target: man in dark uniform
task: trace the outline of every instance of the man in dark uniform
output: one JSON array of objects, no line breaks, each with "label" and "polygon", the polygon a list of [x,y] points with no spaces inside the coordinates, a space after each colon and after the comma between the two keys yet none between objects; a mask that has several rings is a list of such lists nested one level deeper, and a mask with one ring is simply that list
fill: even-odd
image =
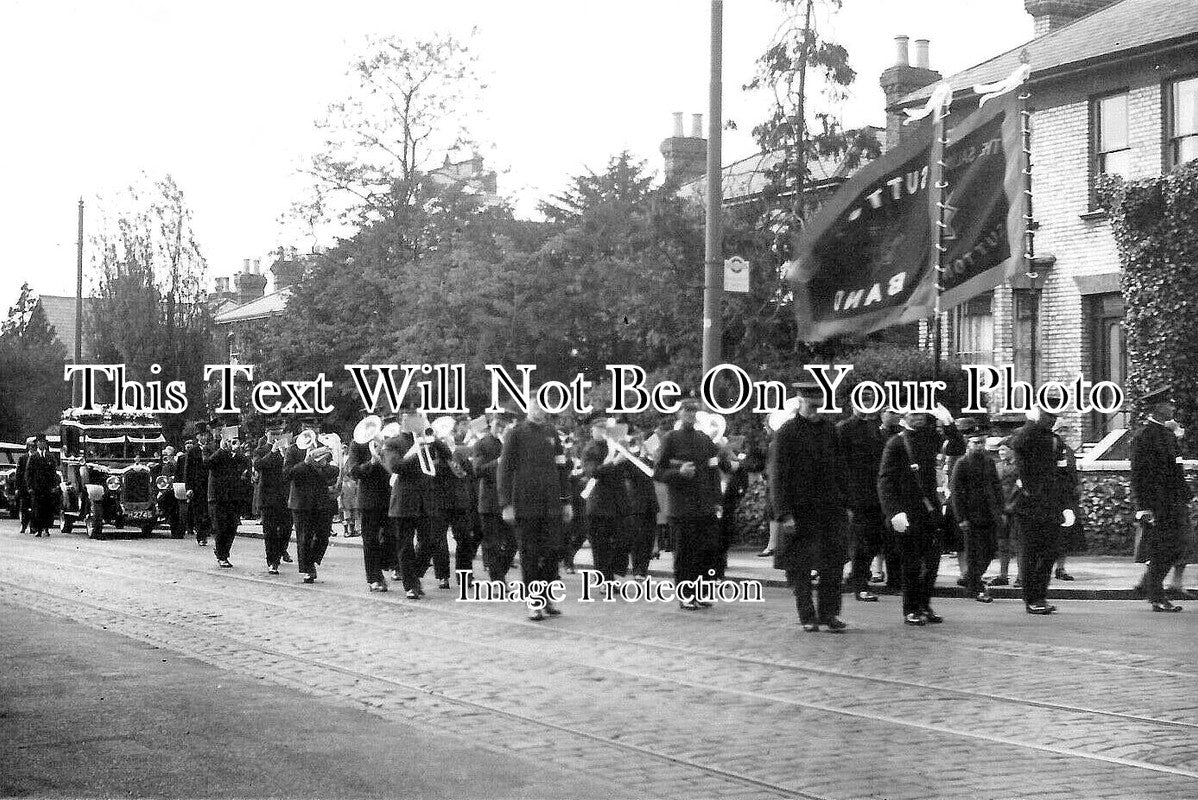
[{"label": "man in dark uniform", "polygon": [[626,560],[626,550],[623,544],[623,519],[626,513],[627,499],[624,480],[624,458],[608,443],[607,435],[615,421],[598,419],[591,423],[591,439],[584,448],[582,456],[583,475],[587,482],[583,490],[584,512],[587,532],[591,542],[594,569],[602,573],[604,581],[614,581],[618,571],[625,572],[623,564],[617,571],[617,558]]},{"label": "man in dark uniform", "polygon": [[240,519],[240,509],[242,501],[241,484],[243,473],[242,464],[235,454],[233,439],[222,437],[217,445],[205,458],[205,466],[208,476],[208,488],[207,492],[209,517],[215,542],[215,554],[219,567],[230,568],[229,556]]},{"label": "man in dark uniform", "polygon": [[900,553],[904,624],[916,626],[943,622],[943,618],[931,609],[930,601],[938,572],[941,554],[940,533],[943,517],[937,486],[936,460],[946,438],[951,442],[945,450],[950,456],[964,453],[964,442],[954,424],[951,413],[939,406],[934,418],[944,426],[943,436],[932,425],[927,413],[909,413],[903,416],[902,430],[890,438],[884,449],[878,479],[878,492],[884,516],[888,520],[897,540]]},{"label": "man in dark uniform", "polygon": [[1062,445],[1052,432],[1057,415],[1038,407],[1028,413],[1028,422],[1012,434],[1010,441],[1022,487],[1015,510],[1021,538],[1020,566],[1026,610],[1029,614],[1046,615],[1056,612],[1056,606],[1047,603],[1047,590],[1058,554],[1059,529],[1076,524],[1075,514],[1071,508],[1058,464],[1066,458]]},{"label": "man in dark uniform", "polygon": [[[646,580],[654,549],[658,508],[657,494],[652,477],[629,460],[624,466],[625,478],[625,489],[628,501],[624,523],[628,532],[628,543],[633,579],[639,581]],[[639,435],[629,450],[636,456],[642,456],[643,446]]]},{"label": "man in dark uniform", "polygon": [[284,449],[287,443],[282,420],[272,420],[268,425],[264,440],[254,455],[253,466],[258,475],[258,506],[264,537],[265,555],[269,574],[279,574],[279,565],[289,545],[292,528],[292,515],[288,505],[289,485],[283,478],[284,460]]},{"label": "man in dark uniform", "polygon": [[[666,433],[655,466],[654,479],[665,484],[668,490],[669,520],[674,548],[674,579],[676,587],[683,582],[705,580],[714,575],[718,548],[718,524],[716,511],[720,503],[720,467],[730,470],[730,465],[709,436],[695,428],[696,415],[699,409],[698,401],[689,397],[681,402],[679,413],[680,428]],[[692,610],[711,603],[700,603],[697,597],[684,597],[679,595],[680,608]]]},{"label": "man in dark uniform", "polygon": [[[844,488],[846,484],[845,471],[833,423],[820,415],[823,393],[817,382],[795,383],[800,399],[799,412],[780,427],[771,443],[768,472],[775,518],[780,524],[778,542],[774,556],[775,567],[784,570],[794,590],[797,610],[803,630],[816,633],[822,624],[828,632],[841,633],[848,626],[839,619],[844,558],[844,538],[847,525]],[[812,570],[820,574],[816,602],[812,600]]]},{"label": "man in dark uniform", "polygon": [[510,525],[502,519],[497,490],[497,470],[502,450],[502,440],[515,415],[505,411],[497,414],[492,418],[489,431],[475,443],[472,464],[478,483],[478,512],[482,529],[482,541],[481,546],[484,567],[491,581],[505,581],[517,549],[515,534]]},{"label": "man in dark uniform", "polygon": [[150,468],[152,481],[156,486],[158,477],[165,478],[166,488],[157,491],[157,509],[166,519],[172,538],[184,538],[184,522],[181,516],[179,502],[174,493],[172,485],[176,480],[176,475],[181,475],[182,459],[173,446],[166,445],[163,449],[160,457]]},{"label": "man in dark uniform", "polygon": [[28,458],[25,473],[25,480],[29,495],[30,510],[29,515],[30,528],[35,536],[48,536],[54,513],[54,492],[57,482],[55,459],[50,452],[47,440],[44,434],[38,434],[35,438],[35,448]]},{"label": "man in dark uniform", "polygon": [[1140,556],[1148,562],[1141,584],[1154,611],[1163,612],[1180,612],[1182,607],[1174,604],[1167,598],[1163,583],[1170,569],[1181,557],[1192,534],[1189,509],[1193,494],[1185,477],[1182,458],[1175,434],[1165,425],[1174,418],[1174,410],[1169,386],[1149,392],[1143,399],[1150,409],[1146,423],[1134,436],[1131,443],[1131,485],[1136,508],[1136,519],[1142,526]]},{"label": "man in dark uniform", "polygon": [[848,580],[848,587],[857,601],[876,602],[879,596],[868,590],[872,563],[875,557],[886,552],[886,536],[877,489],[877,480],[882,454],[887,438],[876,415],[855,407],[852,416],[836,424],[837,439],[845,470],[845,494],[850,520],[849,539],[853,548],[851,554],[852,564]]},{"label": "man in dark uniform", "polygon": [[431,531],[425,519],[436,510],[431,477],[422,472],[420,464],[421,458],[415,447],[416,436],[409,431],[419,417],[409,409],[401,414],[401,433],[384,441],[381,457],[382,462],[392,476],[388,511],[397,551],[396,558],[407,598],[415,601],[424,593],[419,580],[424,557],[433,551],[433,542],[428,538]]},{"label": "man in dark uniform", "polygon": [[296,461],[289,450],[282,477],[289,483],[288,505],[292,512],[296,531],[298,570],[304,575],[303,583],[314,583],[317,575],[317,556],[322,553],[321,539],[327,547],[327,534],[322,521],[327,514],[326,507],[329,490],[337,477],[337,468],[328,463],[332,455],[327,449],[315,444],[303,451],[293,446],[293,450],[303,454],[303,461]]},{"label": "man in dark uniform", "polygon": [[358,505],[360,514],[363,560],[369,592],[385,592],[389,589],[383,575],[384,547],[389,542],[393,548],[393,540],[385,539],[384,534],[389,525],[388,512],[391,490],[389,484],[391,475],[382,464],[379,444],[367,445],[351,442],[345,468],[350,476],[358,481]]},{"label": "man in dark uniform", "polygon": [[[888,521],[883,517],[885,553],[880,560],[885,572],[884,581],[886,588],[895,591],[901,591],[901,552],[900,543],[891,530]],[[893,409],[888,408],[881,411],[880,428],[884,445],[892,437],[903,430],[902,423],[902,414]],[[871,578],[871,583],[883,583],[881,576],[882,571],[880,568]]]},{"label": "man in dark uniform", "polygon": [[26,478],[28,461],[30,457],[36,450],[35,437],[29,436],[26,442],[26,452],[19,457],[16,470],[17,506],[21,524],[21,533],[29,532],[36,533],[30,527],[30,504],[28,484]]},{"label": "man in dark uniform", "polygon": [[986,450],[986,431],[977,429],[968,433],[966,454],[955,461],[949,481],[952,516],[961,533],[966,567],[963,574],[965,586],[978,602],[991,603],[992,599],[981,580],[993,558],[999,529],[1003,523],[1003,492],[995,464]]},{"label": "man in dark uniform", "polygon": [[195,442],[187,448],[185,458],[184,480],[187,500],[187,530],[194,534],[198,545],[206,547],[209,533],[208,504],[207,496],[208,478],[205,462],[205,449],[209,444],[211,435],[208,430],[208,422],[196,422],[194,432]]},{"label": "man in dark uniform", "polygon": [[564,449],[555,427],[549,422],[547,413],[534,398],[529,398],[526,419],[515,424],[507,432],[497,470],[497,493],[503,520],[514,528],[518,544],[523,582],[528,594],[528,617],[533,620],[542,620],[545,614],[555,616],[561,613],[553,604],[547,590],[535,593],[529,586],[535,581],[547,584],[559,580],[558,561],[562,538],[562,525],[573,519]]}]

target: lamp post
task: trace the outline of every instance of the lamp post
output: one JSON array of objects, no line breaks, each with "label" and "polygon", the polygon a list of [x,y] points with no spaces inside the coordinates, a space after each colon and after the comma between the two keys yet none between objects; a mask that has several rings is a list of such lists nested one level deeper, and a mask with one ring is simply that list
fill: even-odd
[{"label": "lamp post", "polygon": [[721,362],[723,269],[721,220],[722,202],[721,161],[722,94],[722,34],[723,0],[711,0],[710,87],[709,98],[705,248],[705,263],[702,364],[704,376]]}]

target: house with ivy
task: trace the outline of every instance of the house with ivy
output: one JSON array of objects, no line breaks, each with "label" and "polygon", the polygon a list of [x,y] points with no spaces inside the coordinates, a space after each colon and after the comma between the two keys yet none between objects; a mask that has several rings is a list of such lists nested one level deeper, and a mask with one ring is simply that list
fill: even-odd
[{"label": "house with ivy", "polygon": [[1131,181],[1167,175],[1198,156],[1198,3],[1193,0],[995,0],[1022,3],[1034,20],[1034,39],[946,78],[930,68],[919,46],[914,64],[908,60],[906,37],[899,38],[897,63],[883,73],[881,82],[887,97],[887,148],[901,141],[903,110],[924,106],[936,82],[947,81],[954,91],[950,125],[978,107],[973,85],[1003,80],[1024,62],[1031,68],[1026,89],[1031,116],[1031,154],[1036,254],[1055,256],[1055,264],[1032,279],[1024,276],[943,312],[941,350],[964,363],[1012,364],[1018,378],[1036,384],[1049,380],[1073,381],[1080,374],[1092,381],[1110,380],[1132,390],[1122,412],[1075,414],[1067,418],[1073,445],[1101,443],[1109,458],[1120,458],[1120,448],[1108,446],[1127,439],[1132,397],[1146,387],[1129,386],[1128,301],[1112,221],[1097,192],[1102,175],[1114,175]]}]

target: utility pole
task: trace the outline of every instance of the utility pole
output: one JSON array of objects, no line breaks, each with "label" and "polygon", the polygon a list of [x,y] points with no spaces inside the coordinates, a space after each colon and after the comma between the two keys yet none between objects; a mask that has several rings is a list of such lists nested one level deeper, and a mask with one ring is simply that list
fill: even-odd
[{"label": "utility pole", "polygon": [[[84,202],[81,197],[78,202],[77,276],[77,286],[75,332],[74,363],[79,364],[82,360],[83,293]],[[73,393],[73,405],[77,407],[82,404],[82,377],[77,375],[74,380]]]},{"label": "utility pole", "polygon": [[722,101],[722,34],[723,0],[711,0],[710,87],[708,124],[706,225],[703,338],[702,365],[705,374],[721,362],[723,269],[721,219],[722,208],[721,155]]}]

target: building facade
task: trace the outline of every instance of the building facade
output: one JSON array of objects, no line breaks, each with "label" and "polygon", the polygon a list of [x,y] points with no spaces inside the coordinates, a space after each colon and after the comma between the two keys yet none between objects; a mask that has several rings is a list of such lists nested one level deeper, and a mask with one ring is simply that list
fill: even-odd
[{"label": "building facade", "polygon": [[[1037,384],[1049,380],[1074,381],[1079,374],[1092,381],[1110,380],[1122,385],[1127,373],[1120,261],[1105,213],[1096,207],[1094,185],[1101,174],[1115,174],[1131,180],[1160,175],[1198,156],[1198,2],[1183,0],[1024,0],[1026,10],[1034,16],[1037,36],[1024,45],[945,79],[955,89],[951,120],[962,120],[978,103],[971,86],[1003,79],[1024,61],[1030,65],[1031,152],[1036,253],[1056,256],[1055,265],[969,300],[944,314],[941,325],[943,350],[965,363],[1013,364],[1018,378]],[[1068,418],[1074,443],[1097,441],[1114,429],[1128,427],[1127,413],[1074,415]],[[931,91],[930,84],[888,101],[888,118],[894,120],[904,109],[923,105]],[[888,146],[893,146],[902,133],[888,125]]]}]

